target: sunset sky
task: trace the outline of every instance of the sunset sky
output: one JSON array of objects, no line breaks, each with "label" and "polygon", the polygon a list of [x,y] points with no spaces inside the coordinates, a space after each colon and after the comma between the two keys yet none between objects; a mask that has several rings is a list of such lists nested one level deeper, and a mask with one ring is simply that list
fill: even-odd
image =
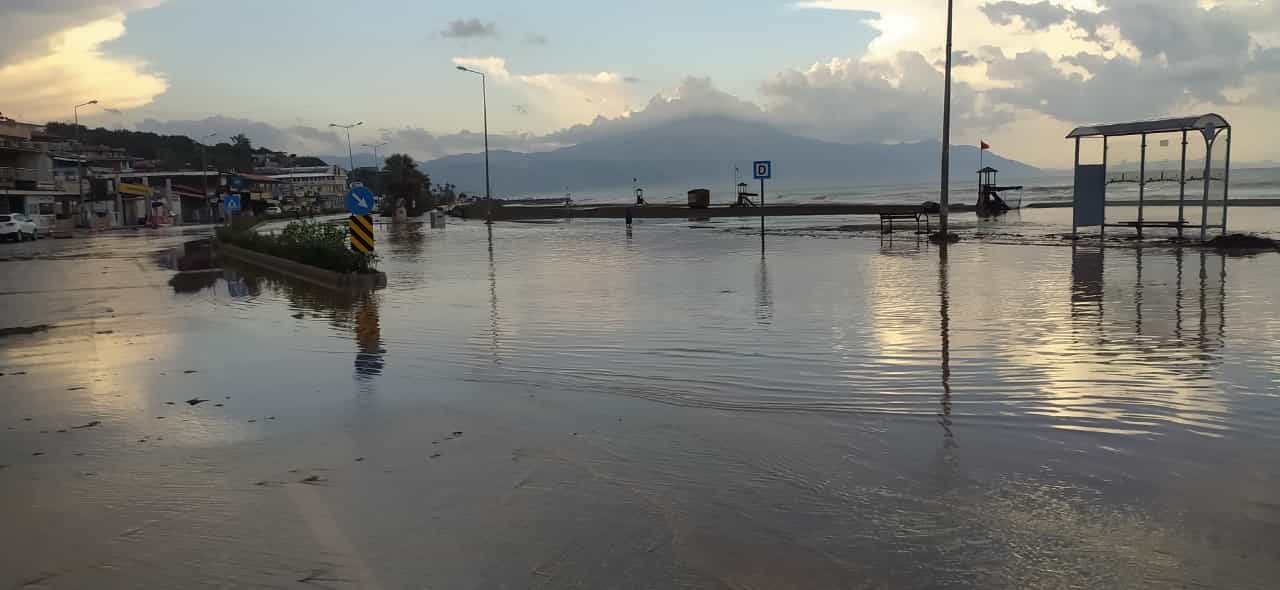
[{"label": "sunset sky", "polygon": [[[361,2],[325,0],[4,0],[0,22],[0,113],[24,121],[69,120],[75,103],[98,99],[101,105],[81,110],[87,124],[192,134],[244,132],[260,145],[304,153],[345,154],[345,139],[330,131],[328,123],[366,122],[352,134],[359,144],[381,140],[423,159],[480,149],[479,79],[455,70],[458,63],[489,73],[490,125],[496,147],[528,151],[568,145],[597,133],[658,122],[691,114],[721,114],[767,122],[798,135],[843,142],[896,142],[939,138],[945,8],[944,0],[737,0],[610,2],[575,0],[536,2],[376,0]],[[1280,126],[1280,0],[956,0],[954,142],[972,144],[985,138],[1000,154],[1050,168],[1069,166],[1071,152],[1062,135],[1078,124],[1218,111],[1236,125],[1235,157],[1245,161],[1280,159],[1271,131]]]}]

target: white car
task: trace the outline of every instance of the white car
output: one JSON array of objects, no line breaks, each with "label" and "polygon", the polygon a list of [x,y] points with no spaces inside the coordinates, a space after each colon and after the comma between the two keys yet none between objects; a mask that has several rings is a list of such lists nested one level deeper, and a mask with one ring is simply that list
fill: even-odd
[{"label": "white car", "polygon": [[38,229],[35,223],[29,218],[22,214],[16,213],[11,214],[0,214],[0,240],[7,240],[20,241],[29,239],[34,240],[38,238]]},{"label": "white car", "polygon": [[279,215],[283,212],[281,208],[277,206],[271,206],[266,209],[265,213],[269,215]]}]

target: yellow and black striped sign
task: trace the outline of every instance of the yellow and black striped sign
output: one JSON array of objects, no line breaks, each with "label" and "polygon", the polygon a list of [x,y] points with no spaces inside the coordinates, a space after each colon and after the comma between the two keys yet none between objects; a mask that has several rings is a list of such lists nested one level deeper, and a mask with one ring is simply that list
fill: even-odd
[{"label": "yellow and black striped sign", "polygon": [[375,248],[375,244],[372,215],[353,215],[349,217],[348,223],[351,246],[354,251],[367,254],[373,252]]}]

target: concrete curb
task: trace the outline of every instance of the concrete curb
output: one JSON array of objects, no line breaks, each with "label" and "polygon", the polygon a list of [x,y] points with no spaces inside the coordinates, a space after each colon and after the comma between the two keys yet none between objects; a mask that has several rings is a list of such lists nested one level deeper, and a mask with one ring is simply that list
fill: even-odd
[{"label": "concrete curb", "polygon": [[338,290],[367,290],[386,287],[386,275],[382,272],[364,274],[335,272],[223,243],[215,239],[212,243],[215,249],[220,253],[265,269],[273,271],[325,287]]}]

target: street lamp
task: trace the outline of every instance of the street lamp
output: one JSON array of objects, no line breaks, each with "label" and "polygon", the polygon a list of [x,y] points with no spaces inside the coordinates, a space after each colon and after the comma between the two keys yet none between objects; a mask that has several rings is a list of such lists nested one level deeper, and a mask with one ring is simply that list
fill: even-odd
[{"label": "street lamp", "polygon": [[368,147],[372,148],[374,157],[375,171],[380,170],[381,166],[378,157],[378,148],[390,144],[386,141],[374,144],[362,144],[362,147]]},{"label": "street lamp", "polygon": [[78,183],[79,207],[86,223],[88,222],[87,212],[84,209],[84,201],[85,199],[83,187],[84,168],[83,163],[84,157],[83,146],[80,145],[80,126],[78,120],[78,109],[86,106],[99,104],[97,99],[73,106],[73,113],[75,132],[75,139],[80,153],[77,159],[78,165],[78,173],[77,177]]},{"label": "street lamp", "polygon": [[351,146],[350,130],[355,127],[361,126],[364,122],[360,121],[355,123],[346,125],[341,125],[333,123],[328,124],[330,128],[342,128],[346,130],[349,150],[349,157],[350,171],[355,171],[353,152]]},{"label": "street lamp", "polygon": [[951,101],[952,45],[953,0],[948,0],[947,7],[945,72],[944,77],[944,106],[941,151],[941,179],[939,213],[939,231],[940,245],[944,252],[949,239],[949,172],[950,166],[949,155]]},{"label": "street lamp", "polygon": [[[201,154],[201,161],[202,165],[201,170],[202,190],[207,206],[209,201],[207,177],[206,140],[214,137],[219,134],[215,132],[201,137],[199,142]],[[212,209],[210,206],[210,213],[212,216]]]},{"label": "street lamp", "polygon": [[480,76],[482,83],[482,105],[484,140],[485,166],[486,208],[486,224],[492,224],[491,213],[492,201],[490,179],[489,154],[487,124],[487,98],[486,77],[484,73],[460,65],[455,67],[460,71],[472,73]]}]

